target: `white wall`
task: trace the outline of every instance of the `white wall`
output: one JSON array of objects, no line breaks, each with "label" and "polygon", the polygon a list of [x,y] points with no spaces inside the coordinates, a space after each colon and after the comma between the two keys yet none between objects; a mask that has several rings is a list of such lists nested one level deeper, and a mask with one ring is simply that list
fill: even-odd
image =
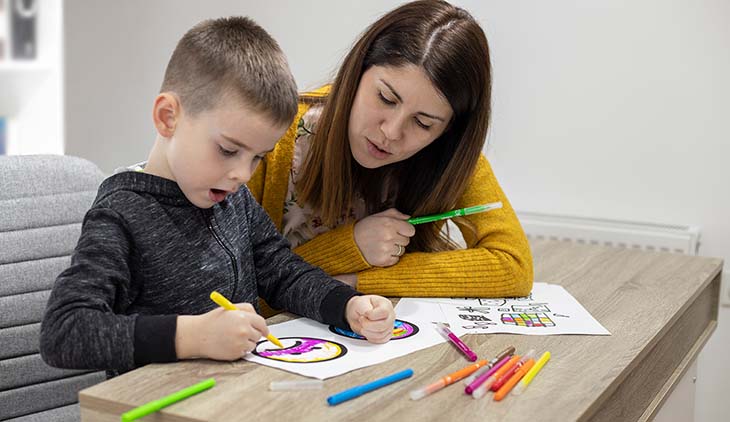
[{"label": "white wall", "polygon": [[[457,1],[483,23],[491,46],[494,71],[494,116],[487,152],[506,192],[518,210],[674,224],[695,224],[702,227],[701,254],[730,259],[730,165],[730,124],[730,2],[722,0],[564,1]],[[80,0],[66,3],[67,153],[89,158],[107,171],[145,158],[153,137],[149,110],[162,78],[164,66],[178,37],[199,19],[242,13],[253,17],[277,38],[287,55],[301,89],[326,81],[357,34],[382,13],[402,2],[396,1],[341,2],[336,0],[255,2],[230,0],[210,2],[159,0],[152,2],[137,0],[123,2]],[[724,358],[730,351],[730,308],[720,308],[720,326],[700,357],[696,411],[698,421],[726,420],[726,395],[730,388],[730,362]]]}]

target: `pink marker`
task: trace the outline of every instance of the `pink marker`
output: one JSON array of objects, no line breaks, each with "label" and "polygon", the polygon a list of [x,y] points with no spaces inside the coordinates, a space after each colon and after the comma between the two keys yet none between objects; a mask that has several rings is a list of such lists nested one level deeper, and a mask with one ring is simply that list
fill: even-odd
[{"label": "pink marker", "polygon": [[477,356],[463,341],[447,328],[445,324],[441,323],[435,323],[436,327],[440,334],[447,338],[462,352],[466,355],[469,360],[473,362],[477,360]]},{"label": "pink marker", "polygon": [[497,363],[484,373],[474,379],[465,389],[465,394],[471,394],[480,386],[491,376],[511,359],[512,355],[506,355]]}]

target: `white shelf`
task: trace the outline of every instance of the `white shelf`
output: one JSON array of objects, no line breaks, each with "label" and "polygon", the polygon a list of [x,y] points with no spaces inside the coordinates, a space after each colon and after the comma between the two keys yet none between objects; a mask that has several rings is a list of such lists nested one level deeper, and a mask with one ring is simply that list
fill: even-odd
[{"label": "white shelf", "polygon": [[[4,60],[0,61],[0,114],[6,121],[7,126],[6,141],[6,153],[10,155],[31,154],[63,154],[64,150],[63,30],[63,2],[56,0],[36,0],[38,4],[35,26],[36,58],[32,60],[15,60],[6,55]],[[4,12],[10,13],[11,2],[5,1],[6,8]],[[11,32],[10,24],[6,31]]]},{"label": "white shelf", "polygon": [[33,61],[0,61],[0,73],[3,77],[7,74],[26,72],[38,72],[49,71],[53,68],[49,64],[45,62]]}]

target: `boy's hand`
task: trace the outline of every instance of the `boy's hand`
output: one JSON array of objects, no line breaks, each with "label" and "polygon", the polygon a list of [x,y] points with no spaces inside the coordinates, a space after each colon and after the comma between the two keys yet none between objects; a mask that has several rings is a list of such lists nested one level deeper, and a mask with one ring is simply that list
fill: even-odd
[{"label": "boy's hand", "polygon": [[237,360],[255,348],[257,342],[264,336],[270,334],[264,318],[257,314],[251,304],[247,303],[235,304],[241,311],[229,311],[222,308],[217,308],[205,314],[194,316],[178,316],[176,338],[176,351],[179,359],[200,358],[208,358],[218,360]]},{"label": "boy's hand", "polygon": [[366,295],[351,297],[346,306],[346,319],[353,331],[365,337],[370,343],[385,343],[391,339],[393,331],[395,318],[395,313],[391,301],[383,297],[374,295]]}]

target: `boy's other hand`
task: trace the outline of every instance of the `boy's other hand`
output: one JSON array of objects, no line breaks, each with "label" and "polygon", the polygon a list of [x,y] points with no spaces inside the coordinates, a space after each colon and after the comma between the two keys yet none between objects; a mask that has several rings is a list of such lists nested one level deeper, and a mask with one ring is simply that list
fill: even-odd
[{"label": "boy's other hand", "polygon": [[346,319],[353,331],[363,336],[371,343],[385,343],[391,339],[394,326],[395,314],[391,301],[383,297],[375,295],[354,296],[349,300],[346,306]]},{"label": "boy's other hand", "polygon": [[217,308],[204,314],[195,316],[178,316],[176,338],[176,351],[179,359],[202,358],[231,361],[239,359],[255,348],[258,341],[263,337],[269,334],[264,318],[257,314],[251,304],[247,303],[234,304],[240,311],[229,311],[222,308]]}]

